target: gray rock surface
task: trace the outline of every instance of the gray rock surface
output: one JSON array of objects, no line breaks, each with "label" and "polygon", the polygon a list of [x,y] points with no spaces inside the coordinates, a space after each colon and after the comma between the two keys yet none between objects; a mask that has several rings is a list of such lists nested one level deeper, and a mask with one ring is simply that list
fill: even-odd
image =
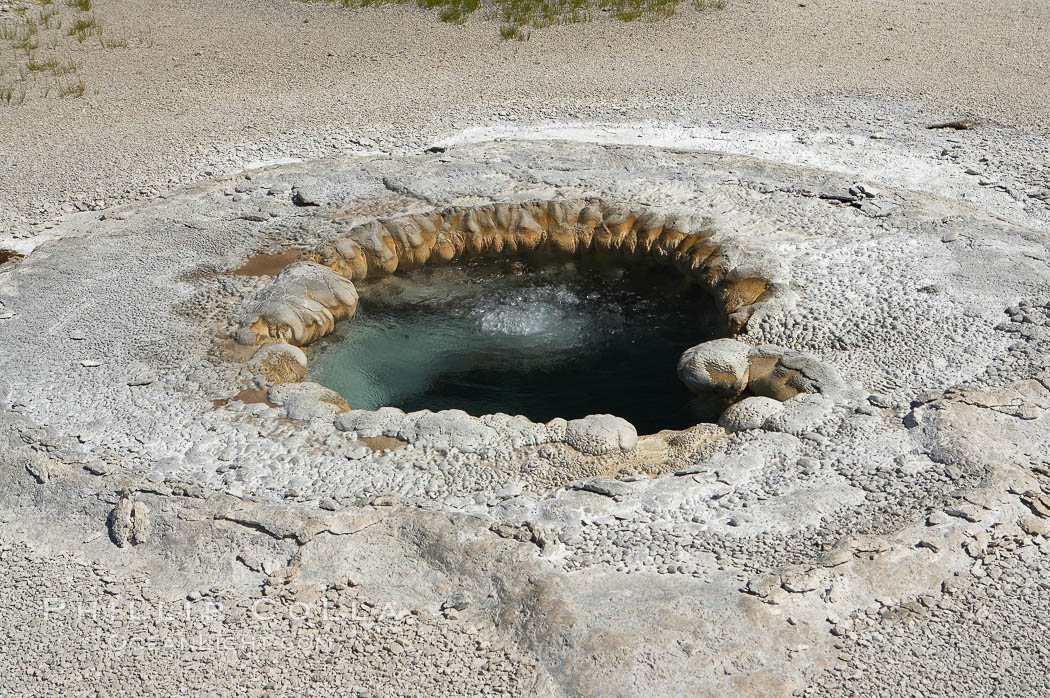
[{"label": "gray rock surface", "polygon": [[[55,694],[92,684],[111,691],[309,693],[311,686],[395,694],[690,695],[892,694],[901,687],[926,694],[1042,691],[1047,636],[1041,591],[1048,562],[1047,428],[1050,307],[1042,215],[995,211],[880,180],[877,195],[899,208],[878,218],[838,197],[865,177],[731,155],[561,142],[505,142],[451,147],[440,156],[380,156],[276,167],[171,193],[166,199],[60,223],[55,238],[0,274],[0,376],[0,572],[7,593],[0,614],[9,636],[0,660],[13,694]],[[705,428],[638,437],[625,423],[602,416],[535,424],[512,416],[350,411],[334,416],[314,385],[251,380],[280,406],[226,399],[244,389],[247,352],[227,339],[245,326],[236,313],[276,281],[230,273],[259,250],[312,249],[387,211],[422,215],[439,206],[591,196],[656,203],[664,216],[704,212],[736,269],[752,256],[775,277],[775,301],[746,312],[738,342],[764,353],[773,391],[789,387],[755,429]],[[94,600],[128,603],[223,603],[223,621],[174,622],[165,630],[92,616],[78,629],[56,615],[43,622],[43,600]],[[189,651],[188,639],[209,628],[226,639],[328,637],[335,644],[315,652],[262,649]],[[369,610],[365,622],[257,621],[252,605],[298,614],[325,601]],[[267,220],[247,220],[224,190],[250,183]],[[178,649],[138,641],[138,651],[116,650],[96,638],[167,637]],[[309,180],[324,206],[296,207],[285,192]],[[727,426],[757,423],[747,399]],[[1024,660],[993,677],[979,667]],[[935,178],[956,164],[928,165]]]},{"label": "gray rock surface", "polygon": [[337,415],[345,412],[347,408],[346,401],[336,392],[322,385],[311,382],[278,384],[269,389],[268,396],[269,400],[283,407],[288,418],[295,420],[323,419],[330,423]]},{"label": "gray rock surface", "polygon": [[[124,547],[130,545],[138,545],[148,542],[149,538],[151,525],[148,506],[143,502],[134,500],[130,494],[124,493],[120,498],[115,508],[111,511],[109,519],[109,531],[112,541],[119,547]],[[38,482],[43,485],[43,480],[38,477]]]}]

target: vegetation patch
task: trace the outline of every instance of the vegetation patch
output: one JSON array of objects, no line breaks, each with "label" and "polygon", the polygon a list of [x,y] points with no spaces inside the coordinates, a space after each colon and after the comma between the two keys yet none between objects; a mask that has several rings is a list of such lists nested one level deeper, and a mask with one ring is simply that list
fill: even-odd
[{"label": "vegetation patch", "polygon": [[67,31],[67,34],[76,38],[81,44],[90,36],[96,34],[101,36],[101,26],[94,15],[77,19]]},{"label": "vegetation patch", "polygon": [[[130,49],[133,42],[126,33],[104,33],[102,20],[94,11],[93,0],[13,0],[9,12],[0,13],[0,107],[22,105],[28,100],[52,97],[83,97],[88,91],[88,85],[77,75],[80,66],[72,56],[73,52],[90,54],[93,50]],[[135,38],[135,46],[152,47],[153,41],[147,29],[147,34]]]},{"label": "vegetation patch", "polygon": [[[471,15],[480,10],[483,17],[500,22],[500,36],[506,40],[529,40],[532,30],[557,25],[587,22],[602,14],[607,14],[621,21],[656,20],[674,16],[680,7],[681,0],[492,0],[484,4],[479,0],[415,0],[419,7],[437,11],[440,19],[445,22],[461,24]],[[364,7],[389,4],[408,4],[414,0],[326,0],[338,3],[345,7]],[[725,0],[690,0],[691,5],[697,12],[725,8]]]},{"label": "vegetation patch", "polygon": [[75,82],[66,83],[60,86],[58,94],[61,98],[70,97],[82,97],[87,89],[82,79]]}]

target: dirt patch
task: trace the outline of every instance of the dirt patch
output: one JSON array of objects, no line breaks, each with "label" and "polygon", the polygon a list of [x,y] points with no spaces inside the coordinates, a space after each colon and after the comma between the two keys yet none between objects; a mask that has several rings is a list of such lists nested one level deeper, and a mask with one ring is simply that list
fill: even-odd
[{"label": "dirt patch", "polygon": [[219,337],[222,341],[214,346],[212,351],[222,360],[239,363],[246,363],[254,354],[258,350],[258,346],[248,346],[237,343],[235,340],[221,333]]},{"label": "dirt patch", "polygon": [[268,394],[267,390],[255,388],[247,388],[242,390],[234,396],[230,398],[224,398],[213,400],[212,403],[216,408],[224,406],[233,401],[239,401],[246,404],[264,404],[270,407],[279,407],[276,404],[268,400]]},{"label": "dirt patch", "polygon": [[17,262],[24,258],[24,255],[18,252],[12,250],[0,249],[0,266],[8,262]]},{"label": "dirt patch", "polygon": [[385,450],[393,450],[408,445],[408,442],[395,437],[383,436],[377,436],[375,437],[359,437],[358,441],[365,445],[374,451]]},{"label": "dirt patch", "polygon": [[293,248],[274,254],[260,253],[252,256],[241,266],[233,270],[232,274],[247,276],[275,276],[287,266],[298,259],[305,250],[301,248]]},{"label": "dirt patch", "polygon": [[355,200],[351,203],[340,205],[328,214],[333,218],[344,219],[355,219],[362,222],[374,218],[390,217],[390,211],[400,211],[418,209],[420,202],[418,198],[405,195],[394,195],[390,197],[378,198],[364,198]]}]

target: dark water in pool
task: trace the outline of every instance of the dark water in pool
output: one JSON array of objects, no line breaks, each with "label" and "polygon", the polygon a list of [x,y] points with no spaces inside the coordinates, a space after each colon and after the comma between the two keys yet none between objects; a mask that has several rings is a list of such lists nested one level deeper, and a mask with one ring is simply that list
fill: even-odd
[{"label": "dark water in pool", "polygon": [[690,286],[672,269],[655,266],[629,266],[575,260],[571,262],[482,263],[426,268],[359,287],[361,302],[355,317],[310,349],[310,378],[336,389],[354,408],[369,409],[390,405],[409,411],[458,408],[475,415],[498,412],[524,415],[535,422],[609,412],[631,421],[641,433],[683,428],[716,418],[722,406],[696,399],[678,380],[675,367],[682,350],[719,335],[714,302],[695,286]]}]

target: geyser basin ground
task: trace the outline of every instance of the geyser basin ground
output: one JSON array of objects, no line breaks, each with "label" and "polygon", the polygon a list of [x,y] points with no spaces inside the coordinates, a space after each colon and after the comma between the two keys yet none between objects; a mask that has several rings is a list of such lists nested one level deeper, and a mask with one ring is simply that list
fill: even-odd
[{"label": "geyser basin ground", "polygon": [[499,412],[523,415],[535,422],[608,413],[625,418],[643,435],[666,429],[686,429],[701,421],[715,421],[725,405],[720,401],[699,399],[684,386],[674,371],[682,351],[717,335],[720,323],[714,301],[701,288],[665,267],[609,261],[535,259],[527,262],[517,261],[429,267],[359,286],[360,303],[353,319],[310,348],[309,378],[337,390],[355,409],[372,410],[391,405],[405,411],[459,409],[476,416]]},{"label": "geyser basin ground", "polygon": [[[250,625],[252,603],[294,617],[305,603],[390,605],[396,616],[375,624],[295,622],[295,632],[336,642],[333,651],[294,654],[198,653],[254,691],[289,674],[312,677],[318,692],[372,690],[404,676],[458,677],[453,687],[435,682],[435,693],[482,693],[474,667],[506,693],[538,695],[783,695],[900,673],[896,650],[930,675],[999,661],[1002,694],[1030,694],[1045,683],[1045,619],[1046,481],[1050,276],[1046,265],[1045,206],[1014,188],[1024,205],[985,212],[965,202],[910,191],[883,168],[842,175],[725,155],[563,143],[489,143],[418,156],[337,160],[264,170],[178,192],[149,204],[71,218],[51,241],[0,273],[0,424],[4,531],[55,553],[73,549],[99,567],[78,567],[72,576],[121,599],[223,602],[240,614],[222,627],[248,638],[273,629]],[[469,434],[492,446],[484,453],[414,444],[390,453],[372,451],[355,430],[338,431],[339,404],[303,399],[324,389],[309,382],[274,385],[252,372],[234,338],[239,310],[275,279],[233,273],[258,252],[313,250],[374,219],[505,202],[563,202],[591,197],[710,217],[732,247],[736,266],[780,264],[775,301],[755,309],[736,338],[750,348],[777,345],[817,356],[852,386],[837,396],[811,395],[750,405],[764,418],[733,434],[713,425],[640,440],[633,451],[591,456],[560,440],[522,444],[523,424],[478,419]],[[12,677],[35,694],[60,693],[80,678],[51,670]],[[185,651],[147,646],[148,665],[116,666],[118,678],[179,665]],[[900,146],[902,156],[939,152],[949,136],[916,128]],[[985,149],[984,134],[950,135],[974,163]],[[249,387],[266,391],[271,403],[212,403]],[[1005,638],[959,644],[957,628],[993,628]],[[51,595],[59,575],[46,574],[33,599]],[[32,617],[10,624],[29,633],[41,625]],[[399,431],[419,427],[402,414]],[[365,653],[358,672],[344,664]],[[94,645],[71,650],[96,658]]]}]

